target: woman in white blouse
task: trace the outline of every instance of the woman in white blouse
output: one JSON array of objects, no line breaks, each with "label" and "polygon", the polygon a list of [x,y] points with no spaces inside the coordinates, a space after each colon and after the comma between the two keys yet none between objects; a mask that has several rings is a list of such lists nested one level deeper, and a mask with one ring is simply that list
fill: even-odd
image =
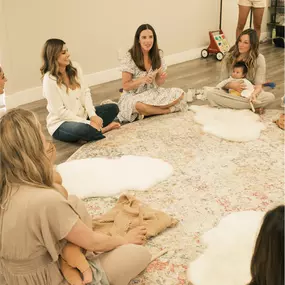
[{"label": "woman in white blouse", "polygon": [[50,134],[56,139],[68,142],[75,142],[80,140],[87,141],[94,141],[102,139],[105,137],[103,134],[113,129],[119,128],[120,124],[113,121],[119,111],[117,104],[108,104],[96,107],[93,106],[90,90],[84,83],[82,70],[78,64],[70,61],[70,55],[66,46],[65,42],[59,39],[48,39],[45,44],[42,53],[43,65],[40,70],[43,76],[43,95],[47,100],[47,108],[49,113],[47,119],[47,127]]},{"label": "woman in white blouse", "polygon": [[6,81],[7,83],[7,78],[5,76],[3,69],[0,64],[0,118],[6,111],[5,94],[4,89]]}]

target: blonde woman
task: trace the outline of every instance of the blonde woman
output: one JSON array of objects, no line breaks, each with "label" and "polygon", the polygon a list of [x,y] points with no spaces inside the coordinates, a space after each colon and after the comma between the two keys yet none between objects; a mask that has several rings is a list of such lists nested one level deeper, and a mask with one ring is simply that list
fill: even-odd
[{"label": "blonde woman", "polygon": [[94,141],[102,139],[106,136],[102,135],[109,131],[120,127],[120,123],[113,122],[119,111],[117,104],[107,104],[94,108],[91,97],[90,89],[84,83],[83,74],[79,65],[75,62],[71,62],[69,53],[65,42],[59,39],[50,39],[45,42],[42,54],[43,65],[41,71],[43,78],[43,95],[47,100],[47,108],[49,113],[47,119],[47,127],[50,134],[56,139],[68,142],[75,142],[80,140],[87,141]]},{"label": "blonde woman", "polygon": [[[63,278],[59,270],[58,259],[61,250],[68,241],[91,252],[87,256],[93,270],[93,281],[90,285],[125,285],[145,268],[150,260],[150,255],[146,248],[140,245],[144,242],[146,231],[144,227],[135,228],[124,237],[106,235],[93,232],[87,225],[91,225],[91,219],[82,202],[74,196],[67,200],[60,193],[56,191],[53,185],[53,170],[52,165],[45,152],[46,144],[39,122],[30,110],[14,109],[7,112],[0,120],[0,208],[0,285],[61,285],[68,284]],[[100,252],[101,254],[95,256],[92,252]]]},{"label": "blonde woman", "polygon": [[232,95],[227,92],[230,88],[240,93],[247,87],[241,82],[231,82],[226,84],[222,89],[209,87],[205,88],[205,94],[211,106],[238,109],[251,109],[250,101],[253,104],[257,112],[262,113],[264,108],[276,98],[272,93],[263,91],[262,85],[265,81],[266,71],[266,65],[264,56],[259,53],[259,41],[255,30],[251,29],[247,29],[241,33],[236,42],[222,61],[221,81],[226,79],[231,75],[235,62],[244,61],[248,69],[247,79],[254,85],[255,91],[249,99],[239,96]]},{"label": "blonde woman", "polygon": [[5,89],[4,91],[5,85],[6,81],[7,83],[7,78],[5,76],[3,69],[0,64],[0,118],[6,111],[5,94]]}]

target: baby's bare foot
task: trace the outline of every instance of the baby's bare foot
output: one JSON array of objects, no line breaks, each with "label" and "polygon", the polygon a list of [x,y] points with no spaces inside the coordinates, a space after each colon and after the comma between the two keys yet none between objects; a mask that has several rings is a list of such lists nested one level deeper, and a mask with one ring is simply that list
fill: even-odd
[{"label": "baby's bare foot", "polygon": [[92,282],[93,278],[92,268],[91,270],[90,266],[87,270],[82,273],[83,277],[83,284],[88,284]]},{"label": "baby's bare foot", "polygon": [[105,133],[114,129],[116,129],[120,128],[121,124],[120,126],[120,123],[116,122],[111,122],[110,124],[103,128],[102,129],[102,133]]}]

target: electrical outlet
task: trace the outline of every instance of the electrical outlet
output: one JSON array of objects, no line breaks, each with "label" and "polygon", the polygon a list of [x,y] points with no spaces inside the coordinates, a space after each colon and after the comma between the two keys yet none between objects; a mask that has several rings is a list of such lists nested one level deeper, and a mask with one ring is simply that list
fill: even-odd
[{"label": "electrical outlet", "polygon": [[117,57],[119,61],[123,58],[124,54],[123,56],[123,52],[122,48],[119,48],[117,51]]}]

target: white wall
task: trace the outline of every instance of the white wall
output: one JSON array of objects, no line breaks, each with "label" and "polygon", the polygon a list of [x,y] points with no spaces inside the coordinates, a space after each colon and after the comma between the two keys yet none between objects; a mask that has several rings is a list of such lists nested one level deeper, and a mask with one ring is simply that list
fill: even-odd
[{"label": "white wall", "polygon": [[[119,63],[117,58],[132,45],[135,32],[138,26],[143,23],[149,23],[154,26],[158,35],[159,46],[163,49],[168,63],[172,64],[199,57],[201,48],[209,43],[208,31],[217,29],[219,25],[219,6],[220,0],[179,0],[175,1],[153,0],[136,1],[132,0],[81,0],[0,0],[0,61],[8,78],[6,93],[8,94],[7,105],[14,106],[41,98],[41,85],[39,69],[41,65],[40,55],[43,44],[48,38],[55,37],[63,39],[68,45],[72,58],[81,64],[89,84],[96,84],[116,79],[120,76],[116,69]],[[224,0],[224,17],[223,26],[228,37],[234,37],[236,22],[236,0]],[[229,5],[229,1],[235,3]]]}]

